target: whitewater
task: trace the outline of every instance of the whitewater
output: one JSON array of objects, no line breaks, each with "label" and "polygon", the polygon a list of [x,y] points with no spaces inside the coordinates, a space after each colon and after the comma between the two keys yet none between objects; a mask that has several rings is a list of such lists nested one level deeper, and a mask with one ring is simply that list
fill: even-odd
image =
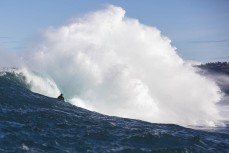
[{"label": "whitewater", "polygon": [[60,93],[64,94],[66,101],[74,105],[93,111],[108,115],[142,120],[154,123],[171,123],[185,126],[189,125],[198,126],[222,126],[219,109],[216,105],[222,99],[222,94],[215,82],[206,77],[199,75],[196,69],[182,59],[178,54],[175,47],[171,45],[171,40],[167,37],[162,35],[160,30],[151,26],[145,25],[136,19],[125,16],[125,10],[119,7],[110,5],[103,9],[93,12],[77,18],[72,22],[62,26],[56,27],[51,27],[43,33],[42,40],[34,49],[27,52],[22,55],[22,69],[15,70],[16,73],[23,74],[32,91],[38,93],[51,97],[57,97]]}]

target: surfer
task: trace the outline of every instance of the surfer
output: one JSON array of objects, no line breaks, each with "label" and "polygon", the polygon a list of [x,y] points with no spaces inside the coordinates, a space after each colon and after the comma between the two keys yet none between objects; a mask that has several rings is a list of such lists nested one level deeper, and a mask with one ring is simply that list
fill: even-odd
[{"label": "surfer", "polygon": [[64,100],[64,98],[62,92],[58,97],[57,99],[65,101]]}]

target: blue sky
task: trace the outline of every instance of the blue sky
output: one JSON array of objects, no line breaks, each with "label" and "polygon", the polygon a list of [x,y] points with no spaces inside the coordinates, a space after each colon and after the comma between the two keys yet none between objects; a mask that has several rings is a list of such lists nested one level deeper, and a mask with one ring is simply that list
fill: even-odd
[{"label": "blue sky", "polygon": [[168,36],[172,41],[172,45],[176,47],[179,55],[186,60],[192,60],[205,62],[209,61],[224,60],[229,61],[229,0],[95,0],[91,1],[81,0],[16,0],[0,0],[0,49],[9,51],[10,52],[21,52],[24,50],[34,41],[41,31],[46,29],[51,26],[59,26],[67,23],[72,19],[85,14],[86,13],[98,10],[109,4],[111,4],[122,7],[126,12],[126,16],[137,19],[144,24],[157,27],[161,31],[163,35]]}]

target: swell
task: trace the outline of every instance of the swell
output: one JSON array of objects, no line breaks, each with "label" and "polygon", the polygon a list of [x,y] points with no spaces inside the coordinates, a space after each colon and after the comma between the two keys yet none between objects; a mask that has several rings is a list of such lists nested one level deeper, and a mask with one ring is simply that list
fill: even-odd
[{"label": "swell", "polygon": [[58,100],[34,93],[20,85],[11,81],[6,81],[3,79],[5,83],[4,85],[1,84],[0,92],[3,96],[0,96],[0,151],[7,152],[91,152],[95,151],[96,152],[225,152],[229,149],[228,142],[229,135],[225,133],[209,132],[199,131],[181,127],[182,126],[167,124],[154,124],[141,121],[107,116],[92,112],[86,110]]}]

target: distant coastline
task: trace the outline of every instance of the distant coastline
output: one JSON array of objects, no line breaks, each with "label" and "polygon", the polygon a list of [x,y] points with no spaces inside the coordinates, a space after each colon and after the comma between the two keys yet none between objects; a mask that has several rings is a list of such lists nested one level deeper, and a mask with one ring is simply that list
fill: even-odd
[{"label": "distant coastline", "polygon": [[225,74],[229,75],[229,62],[212,62],[208,63],[199,65],[196,66],[204,70],[206,70],[211,73],[216,73]]},{"label": "distant coastline", "polygon": [[223,92],[228,96],[229,96],[229,66],[229,62],[212,62],[204,64],[196,65],[194,66],[201,69],[199,70],[204,70],[199,73],[205,76],[209,77],[215,81]]}]

